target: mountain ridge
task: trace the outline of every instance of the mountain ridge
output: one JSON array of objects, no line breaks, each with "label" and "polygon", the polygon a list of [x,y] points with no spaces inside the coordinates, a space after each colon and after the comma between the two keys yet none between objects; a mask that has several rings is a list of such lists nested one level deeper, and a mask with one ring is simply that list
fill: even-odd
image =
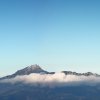
[{"label": "mountain ridge", "polygon": [[[14,74],[5,76],[4,77],[0,77],[0,81],[2,79],[11,78],[22,75],[28,75],[33,73],[37,73],[38,75],[38,73],[43,74],[54,74],[57,72],[49,72],[41,68],[38,64],[33,64],[35,65],[31,65],[24,68],[16,71]],[[67,75],[72,75],[83,76],[81,75],[85,76],[89,76],[94,75],[92,76],[100,77],[100,75],[96,73],[89,72],[83,73],[79,73],[71,71],[61,71],[61,73],[63,73]]]},{"label": "mountain ridge", "polygon": [[[55,72],[49,72],[44,70],[38,65],[32,65],[24,68],[15,72],[14,74],[6,76],[7,77],[1,78],[5,80],[0,80],[1,81],[0,86],[0,100],[100,100],[100,75],[90,72],[84,73],[80,73],[69,71],[61,71],[61,73],[57,75],[56,74]],[[91,81],[91,75],[96,76],[95,78],[93,77]],[[85,79],[87,80],[84,80],[84,76],[86,76]],[[72,75],[78,75],[73,77],[73,76]],[[53,75],[48,75],[48,74],[52,74]],[[16,75],[19,75],[17,78]],[[21,76],[21,75],[25,75],[26,76]],[[45,80],[50,79],[47,81]],[[35,77],[38,76],[40,77]],[[55,80],[58,79],[60,80]],[[65,80],[68,79],[67,81]],[[68,74],[69,76],[67,76]],[[78,85],[77,83],[78,81]],[[62,74],[63,73],[65,74]],[[38,74],[40,75],[37,75]],[[41,75],[42,74],[44,75]],[[45,76],[47,77],[44,77]],[[80,77],[77,77],[78,76]],[[81,79],[83,80],[80,80]],[[53,86],[55,87],[52,87]]]}]

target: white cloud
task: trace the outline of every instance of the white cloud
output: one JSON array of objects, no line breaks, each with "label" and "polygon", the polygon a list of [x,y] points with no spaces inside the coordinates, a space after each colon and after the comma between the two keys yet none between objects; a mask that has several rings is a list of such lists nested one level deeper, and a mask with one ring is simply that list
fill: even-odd
[{"label": "white cloud", "polygon": [[89,85],[93,86],[99,84],[100,84],[100,77],[92,76],[82,76],[70,75],[66,75],[63,73],[47,74],[38,74],[32,73],[34,74],[19,76],[17,76],[14,78],[1,80],[0,83],[9,83],[14,84],[20,82],[26,84],[30,84],[36,86],[38,85],[43,86],[55,87],[64,86],[69,86],[84,85]]}]

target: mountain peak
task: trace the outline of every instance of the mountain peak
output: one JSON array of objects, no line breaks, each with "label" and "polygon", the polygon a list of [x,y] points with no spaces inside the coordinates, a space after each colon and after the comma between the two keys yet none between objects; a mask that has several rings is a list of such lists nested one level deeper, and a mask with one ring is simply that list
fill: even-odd
[{"label": "mountain peak", "polygon": [[35,65],[28,66],[25,68],[17,71],[14,75],[27,75],[33,73],[47,73],[47,71],[43,70],[39,65],[35,64]]},{"label": "mountain peak", "polygon": [[34,73],[42,73],[46,74],[50,73],[42,69],[39,65],[35,64],[33,65],[31,65],[24,68],[15,72],[14,74],[3,77],[1,79],[11,78],[15,77],[19,75],[28,75]]},{"label": "mountain peak", "polygon": [[39,65],[36,64],[29,66],[23,69],[34,70],[38,69],[41,70],[39,69],[43,70],[42,69]]}]

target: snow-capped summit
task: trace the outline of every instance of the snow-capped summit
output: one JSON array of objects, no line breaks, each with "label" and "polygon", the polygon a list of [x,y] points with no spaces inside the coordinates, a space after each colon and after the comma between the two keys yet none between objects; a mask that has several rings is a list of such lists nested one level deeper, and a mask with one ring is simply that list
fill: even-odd
[{"label": "snow-capped summit", "polygon": [[43,70],[39,65],[35,64],[36,65],[32,65],[25,68],[17,71],[15,74],[16,75],[27,75],[33,73],[47,73],[47,71]]},{"label": "snow-capped summit", "polygon": [[39,65],[35,64],[36,65],[33,65],[26,67],[29,71],[30,70],[42,69]]}]

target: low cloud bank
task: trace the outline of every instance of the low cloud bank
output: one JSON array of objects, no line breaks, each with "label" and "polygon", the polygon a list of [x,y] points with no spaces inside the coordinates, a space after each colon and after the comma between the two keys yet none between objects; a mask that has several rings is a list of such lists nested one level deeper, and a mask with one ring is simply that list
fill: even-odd
[{"label": "low cloud bank", "polygon": [[9,83],[13,84],[20,83],[20,82],[26,84],[28,84],[36,86],[40,85],[38,86],[42,86],[45,87],[43,86],[55,87],[66,86],[70,86],[85,85],[94,86],[100,84],[100,77],[92,76],[82,76],[70,75],[66,75],[63,73],[47,74],[38,74],[32,73],[34,74],[19,76],[17,76],[14,78],[1,80],[0,83]]}]

